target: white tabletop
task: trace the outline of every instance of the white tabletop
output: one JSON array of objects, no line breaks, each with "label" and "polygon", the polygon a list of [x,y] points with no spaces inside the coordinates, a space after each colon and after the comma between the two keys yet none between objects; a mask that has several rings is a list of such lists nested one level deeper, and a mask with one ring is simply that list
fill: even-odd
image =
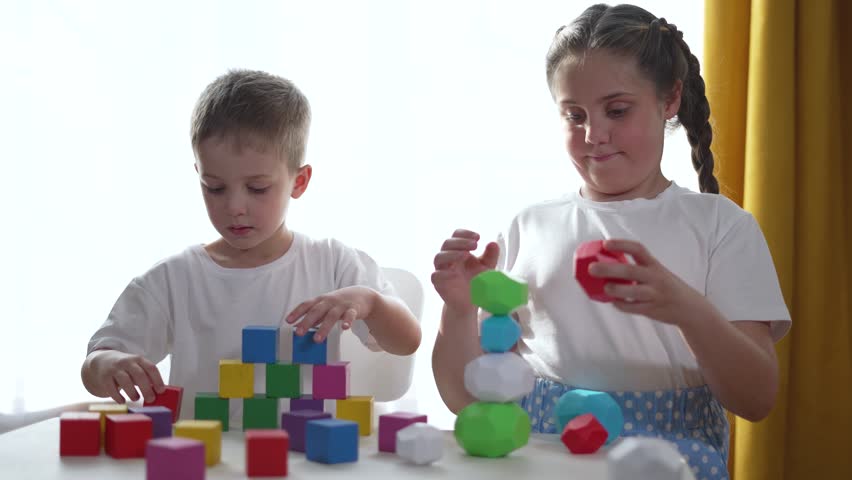
[{"label": "white tabletop", "polygon": [[[429,466],[410,465],[394,454],[377,452],[377,436],[362,437],[360,442],[359,461],[355,463],[327,465],[307,461],[302,453],[290,452],[287,478],[318,480],[334,478],[384,480],[447,478],[525,480],[529,478],[549,478],[599,480],[606,479],[605,454],[611,446],[591,455],[571,455],[555,435],[534,435],[526,446],[501,459],[478,458],[467,456],[456,443],[451,432],[447,432],[444,458]],[[97,457],[59,457],[59,444],[58,419],[54,418],[0,436],[0,478],[31,479],[145,479],[145,459],[116,460],[103,453]],[[245,478],[244,437],[240,430],[223,433],[222,463],[207,469],[207,479],[228,479]],[[688,472],[683,480],[692,480],[692,475]]]}]

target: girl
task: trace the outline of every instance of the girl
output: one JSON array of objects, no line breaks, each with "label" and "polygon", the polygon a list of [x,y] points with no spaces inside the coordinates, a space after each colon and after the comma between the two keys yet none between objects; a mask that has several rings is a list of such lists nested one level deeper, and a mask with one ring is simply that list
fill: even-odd
[{"label": "girl", "polygon": [[[698,478],[727,478],[728,430],[725,409],[752,421],[766,417],[774,404],[779,374],[773,345],[790,329],[790,318],[764,237],[753,217],[720,194],[712,168],[710,113],[697,60],[676,27],[638,7],[595,5],[557,32],[547,56],[547,82],[564,124],[565,146],[584,183],[580,191],[524,209],[481,256],[475,256],[479,234],[458,229],[435,256],[432,282],[445,303],[433,357],[434,379],[447,406],[456,413],[475,399],[464,390],[464,366],[482,353],[478,341],[477,309],[470,302],[469,281],[482,270],[499,268],[530,283],[530,302],[513,313],[523,329],[518,351],[538,374],[535,390],[521,401],[538,433],[557,433],[552,409],[562,393],[576,387],[609,392],[621,406],[625,417],[624,434],[658,436],[676,443]],[[631,281],[606,285],[612,304],[591,301],[573,277],[572,254],[583,241],[605,238],[605,249],[631,255],[631,264],[592,264],[591,275]],[[692,150],[692,162],[698,174],[701,193],[690,192],[664,177],[660,167],[666,125],[684,125]]]}]

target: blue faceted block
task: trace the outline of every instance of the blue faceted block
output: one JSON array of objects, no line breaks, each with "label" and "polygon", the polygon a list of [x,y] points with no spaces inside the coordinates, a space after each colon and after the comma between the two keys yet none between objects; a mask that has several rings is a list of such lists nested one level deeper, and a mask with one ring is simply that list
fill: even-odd
[{"label": "blue faceted block", "polygon": [[293,343],[292,364],[302,364],[325,365],[327,362],[327,337],[320,343],[314,341],[315,329],[311,329],[305,334],[301,336],[293,334]]},{"label": "blue faceted block", "polygon": [[357,422],[335,419],[324,419],[322,420],[312,420],[307,423],[305,452],[307,460],[321,463],[330,464],[353,462],[358,461],[358,450],[359,442]]},{"label": "blue faceted block", "polygon": [[492,316],[483,321],[481,325],[481,335],[480,340],[483,351],[490,353],[501,353],[510,351],[520,338],[521,330],[517,322],[512,318],[508,316]]},{"label": "blue faceted block", "polygon": [[558,401],[554,410],[559,432],[563,430],[566,424],[579,415],[590,413],[594,415],[608,433],[606,444],[610,444],[621,434],[624,424],[623,412],[617,402],[608,393],[581,389],[576,389],[564,393]]},{"label": "blue faceted block", "polygon": [[279,327],[261,326],[249,326],[243,328],[242,339],[242,363],[277,363],[278,347]]}]

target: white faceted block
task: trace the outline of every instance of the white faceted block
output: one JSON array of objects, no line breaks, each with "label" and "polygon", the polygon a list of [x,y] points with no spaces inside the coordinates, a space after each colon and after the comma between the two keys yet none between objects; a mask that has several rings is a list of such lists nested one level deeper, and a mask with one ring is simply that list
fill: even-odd
[{"label": "white faceted block", "polygon": [[610,450],[607,456],[609,480],[627,480],[642,479],[667,480],[679,480],[690,477],[684,475],[688,468],[687,463],[673,443],[657,438],[633,437],[626,437]]},{"label": "white faceted block", "polygon": [[397,431],[397,437],[396,454],[409,461],[418,465],[422,465],[429,464],[438,460],[443,456],[444,446],[445,442],[443,433],[438,429],[425,423],[417,422]]},{"label": "white faceted block", "polygon": [[478,400],[488,402],[507,402],[519,399],[534,389],[535,379],[535,374],[525,360],[515,353],[501,353],[485,354],[468,363],[465,369],[465,387]]}]

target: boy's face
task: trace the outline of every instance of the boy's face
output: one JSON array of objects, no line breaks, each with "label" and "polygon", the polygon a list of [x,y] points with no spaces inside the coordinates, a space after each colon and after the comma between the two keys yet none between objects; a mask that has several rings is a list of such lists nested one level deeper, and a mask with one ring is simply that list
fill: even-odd
[{"label": "boy's face", "polygon": [[236,249],[243,251],[260,246],[275,248],[271,243],[286,237],[284,229],[279,229],[283,224],[290,197],[298,198],[305,192],[311,176],[311,168],[308,164],[293,172],[275,149],[259,150],[240,142],[227,134],[224,138],[214,137],[200,142],[197,149],[196,171],[199,175],[204,200],[211,222],[227,244]]}]

